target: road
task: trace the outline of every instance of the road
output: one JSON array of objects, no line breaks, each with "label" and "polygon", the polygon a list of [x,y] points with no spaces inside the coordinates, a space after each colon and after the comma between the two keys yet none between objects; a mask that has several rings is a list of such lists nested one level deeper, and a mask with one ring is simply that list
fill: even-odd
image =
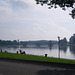
[{"label": "road", "polygon": [[0,75],[75,75],[75,71],[74,67],[73,69],[69,67],[70,68],[60,66],[56,66],[51,64],[52,65],[48,64],[49,65],[41,63],[29,62],[20,62],[14,61],[10,61],[6,60],[8,61],[4,60],[0,60]]}]

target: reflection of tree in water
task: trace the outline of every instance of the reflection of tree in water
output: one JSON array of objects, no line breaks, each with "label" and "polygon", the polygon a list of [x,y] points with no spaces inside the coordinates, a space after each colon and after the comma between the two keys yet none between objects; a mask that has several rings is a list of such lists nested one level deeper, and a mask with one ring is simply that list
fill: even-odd
[{"label": "reflection of tree in water", "polygon": [[[67,46],[59,46],[61,47],[54,45],[53,46],[49,46],[50,51],[51,50],[55,49],[60,49],[61,52],[62,50],[65,54],[67,50]],[[60,48],[58,48],[58,47],[59,47]]]},{"label": "reflection of tree in water", "polygon": [[49,46],[49,49],[52,50],[52,46]]},{"label": "reflection of tree in water", "polygon": [[65,52],[65,54],[67,50],[67,46],[60,46],[60,50]]},{"label": "reflection of tree in water", "polygon": [[54,44],[51,40],[50,40],[48,44],[50,50],[51,50]]},{"label": "reflection of tree in water", "polygon": [[70,46],[70,52],[75,55],[75,46]]},{"label": "reflection of tree in water", "polygon": [[15,51],[18,47],[18,45],[2,45],[1,47],[0,45],[0,50],[4,51],[2,52],[9,51],[13,51],[11,50]]},{"label": "reflection of tree in water", "polygon": [[17,49],[18,47],[18,45],[5,45],[1,47],[8,48],[12,48]]}]

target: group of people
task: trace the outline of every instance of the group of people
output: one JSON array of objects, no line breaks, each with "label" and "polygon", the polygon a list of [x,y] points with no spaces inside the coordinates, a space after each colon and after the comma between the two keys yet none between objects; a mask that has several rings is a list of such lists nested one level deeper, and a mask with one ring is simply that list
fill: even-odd
[{"label": "group of people", "polygon": [[[20,50],[20,54],[22,54],[26,55],[25,51],[22,51],[20,48],[19,52]],[[18,54],[19,54],[18,50],[17,53]]]},{"label": "group of people", "polygon": [[[18,55],[20,51],[20,54],[22,54],[26,55],[25,51],[22,51],[21,49],[18,51],[17,52]],[[0,52],[3,52],[1,48]],[[6,50],[5,52],[7,52]]]}]

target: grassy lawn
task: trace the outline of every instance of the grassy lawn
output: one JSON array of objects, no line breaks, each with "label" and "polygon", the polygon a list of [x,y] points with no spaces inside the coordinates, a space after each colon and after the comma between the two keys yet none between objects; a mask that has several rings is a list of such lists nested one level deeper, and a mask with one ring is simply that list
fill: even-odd
[{"label": "grassy lawn", "polygon": [[24,55],[20,54],[10,53],[0,52],[0,58],[11,58],[16,59],[29,60],[42,61],[53,62],[66,63],[71,64],[75,64],[75,60],[71,60],[63,59],[56,58],[46,57],[39,56],[29,55]]}]

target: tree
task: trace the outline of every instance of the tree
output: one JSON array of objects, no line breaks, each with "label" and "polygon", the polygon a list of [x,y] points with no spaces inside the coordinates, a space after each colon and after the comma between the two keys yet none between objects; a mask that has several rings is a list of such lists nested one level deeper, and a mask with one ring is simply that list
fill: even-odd
[{"label": "tree", "polygon": [[66,38],[64,38],[60,40],[60,46],[66,45],[68,43]]},{"label": "tree", "polygon": [[70,38],[69,43],[75,45],[75,34],[72,34],[74,35],[70,37],[72,38]]},{"label": "tree", "polygon": [[55,8],[59,7],[58,6],[62,8],[64,11],[68,8],[72,8],[71,13],[68,15],[71,15],[74,20],[75,16],[75,0],[35,0],[36,2],[36,4],[41,4],[43,7],[43,4],[47,4],[49,7],[48,8],[50,9],[54,7]]}]

